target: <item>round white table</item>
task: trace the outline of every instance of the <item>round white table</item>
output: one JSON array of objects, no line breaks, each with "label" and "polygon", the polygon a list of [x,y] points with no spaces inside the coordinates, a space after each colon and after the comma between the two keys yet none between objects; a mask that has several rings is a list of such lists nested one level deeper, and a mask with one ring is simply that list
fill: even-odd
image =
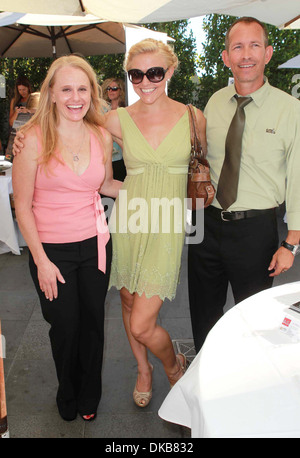
[{"label": "round white table", "polygon": [[300,300],[300,281],[268,289],[245,300],[228,311],[211,330],[202,348],[185,374],[168,394],[159,411],[160,417],[168,421],[189,427],[193,438],[204,437],[208,438],[283,437],[300,437],[300,314],[289,309],[290,305]]}]

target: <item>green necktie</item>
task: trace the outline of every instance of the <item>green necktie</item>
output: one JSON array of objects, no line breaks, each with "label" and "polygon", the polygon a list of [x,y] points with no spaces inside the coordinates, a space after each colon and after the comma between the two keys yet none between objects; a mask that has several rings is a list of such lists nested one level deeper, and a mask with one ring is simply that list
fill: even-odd
[{"label": "green necktie", "polygon": [[253,99],[250,97],[239,97],[235,95],[237,102],[237,107],[236,112],[232,120],[227,134],[225,146],[225,156],[218,184],[217,193],[216,197],[223,209],[226,210],[236,201],[239,177],[243,130],[244,132],[245,118],[244,107]]}]

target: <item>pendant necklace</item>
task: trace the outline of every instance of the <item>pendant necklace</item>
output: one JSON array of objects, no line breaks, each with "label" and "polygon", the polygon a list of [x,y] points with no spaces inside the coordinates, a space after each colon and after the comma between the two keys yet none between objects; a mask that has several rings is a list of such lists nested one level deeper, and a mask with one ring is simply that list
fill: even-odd
[{"label": "pendant necklace", "polygon": [[84,130],[82,138],[80,145],[79,149],[78,147],[78,152],[76,153],[69,149],[69,147],[65,144],[63,140],[61,138],[61,141],[65,149],[72,154],[72,158],[74,162],[79,162],[80,158],[79,154],[80,154],[82,147],[85,136],[85,130]]},{"label": "pendant necklace", "polygon": [[78,162],[79,160],[79,155],[77,154],[72,151],[71,150],[72,157],[73,155],[73,160],[74,162]]}]

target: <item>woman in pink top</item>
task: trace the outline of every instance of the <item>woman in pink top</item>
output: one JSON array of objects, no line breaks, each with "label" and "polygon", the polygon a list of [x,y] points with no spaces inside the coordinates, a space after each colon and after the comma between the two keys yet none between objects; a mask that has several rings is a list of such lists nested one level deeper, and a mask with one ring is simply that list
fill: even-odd
[{"label": "woman in pink top", "polygon": [[95,418],[101,395],[101,374],[103,347],[104,305],[110,271],[111,247],[109,234],[99,192],[116,198],[122,183],[112,179],[112,138],[103,126],[97,81],[94,71],[84,59],[76,56],[65,56],[54,61],[41,88],[40,101],[37,112],[25,127],[26,133],[24,152],[14,159],[13,172],[13,183],[16,212],[19,226],[30,250],[30,269],[40,300],[44,318],[51,326],[49,333],[58,379],[57,403],[60,415],[66,420],[73,420],[79,413],[86,422]]}]

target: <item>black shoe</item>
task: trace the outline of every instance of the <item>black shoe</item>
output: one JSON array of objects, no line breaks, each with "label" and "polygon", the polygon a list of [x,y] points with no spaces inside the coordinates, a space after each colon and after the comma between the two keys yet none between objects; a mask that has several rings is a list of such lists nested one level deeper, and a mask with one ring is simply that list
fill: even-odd
[{"label": "black shoe", "polygon": [[69,415],[71,416],[65,415],[63,415],[59,410],[59,413],[62,419],[66,421],[70,421],[68,422],[75,420],[77,416],[77,412],[75,415]]}]

